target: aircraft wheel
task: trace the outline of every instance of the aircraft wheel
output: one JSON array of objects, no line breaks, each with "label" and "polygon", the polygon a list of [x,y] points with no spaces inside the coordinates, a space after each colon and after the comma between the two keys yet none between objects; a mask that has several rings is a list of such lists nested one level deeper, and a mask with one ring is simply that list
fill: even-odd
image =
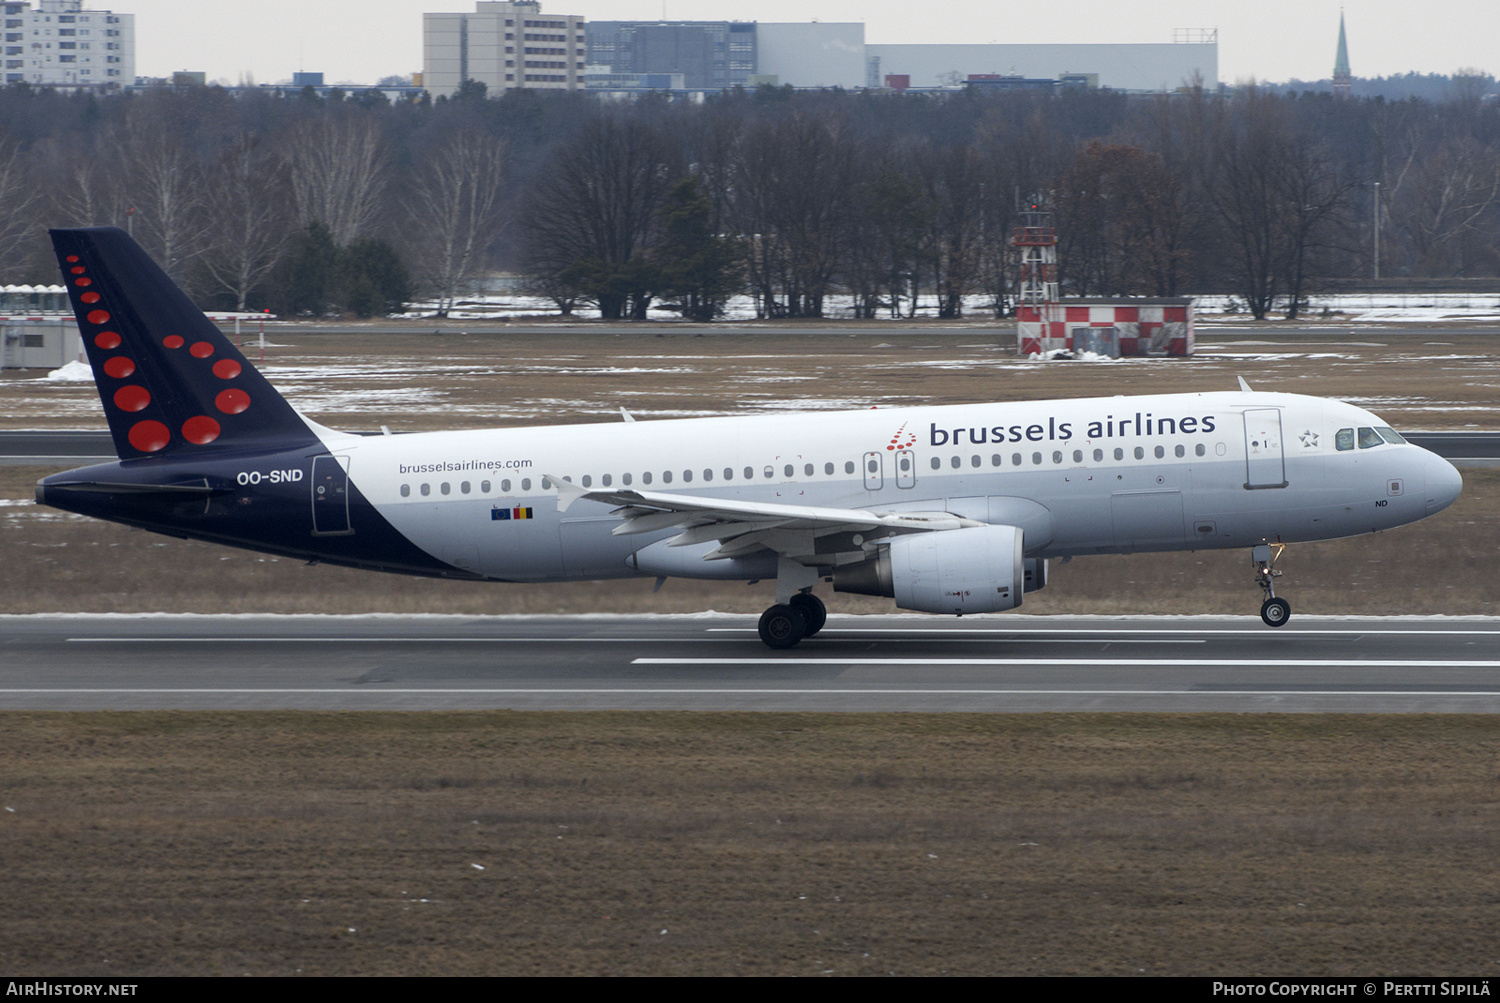
[{"label": "aircraft wheel", "polygon": [[1290,604],[1284,599],[1278,597],[1267,599],[1263,604],[1261,610],[1261,617],[1268,626],[1279,627],[1283,625],[1289,620],[1291,613]]},{"label": "aircraft wheel", "polygon": [[810,637],[818,633],[825,626],[827,615],[826,608],[823,602],[810,592],[795,594],[790,600],[789,605],[799,610],[804,616],[806,623],[806,627],[803,637]]},{"label": "aircraft wheel", "polygon": [[778,604],[772,606],[764,612],[759,622],[759,633],[762,640],[768,647],[775,649],[786,649],[794,646],[807,634],[807,622],[803,613],[797,607],[790,605]]}]

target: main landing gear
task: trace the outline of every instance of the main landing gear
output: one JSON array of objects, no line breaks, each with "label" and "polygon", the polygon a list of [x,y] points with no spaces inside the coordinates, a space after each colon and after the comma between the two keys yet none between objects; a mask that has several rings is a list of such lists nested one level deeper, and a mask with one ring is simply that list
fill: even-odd
[{"label": "main landing gear", "polygon": [[1281,627],[1289,620],[1291,613],[1291,606],[1286,600],[1275,596],[1273,579],[1284,574],[1279,570],[1275,570],[1274,565],[1285,550],[1285,544],[1260,544],[1252,548],[1252,562],[1255,566],[1256,580],[1267,596],[1261,607],[1261,616],[1264,623],[1272,627]]},{"label": "main landing gear", "polygon": [[759,623],[759,634],[764,644],[774,649],[785,649],[793,647],[803,638],[813,636],[822,629],[826,621],[826,607],[812,592],[799,592],[790,597],[789,602],[773,605],[762,614]]}]

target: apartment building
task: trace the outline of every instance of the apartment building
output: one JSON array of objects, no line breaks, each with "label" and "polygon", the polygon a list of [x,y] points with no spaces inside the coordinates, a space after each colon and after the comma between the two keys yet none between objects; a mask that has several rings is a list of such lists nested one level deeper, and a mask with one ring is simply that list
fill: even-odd
[{"label": "apartment building", "polygon": [[135,78],[134,15],[83,8],[83,0],[3,1],[3,70],[5,83],[26,83],[39,86],[96,87],[129,87]]},{"label": "apartment building", "polygon": [[422,83],[433,96],[453,94],[466,79],[483,83],[491,96],[509,88],[582,89],[585,75],[585,18],[580,15],[542,14],[540,3],[533,0],[514,0],[510,2],[479,2],[473,14],[428,13],[423,15],[424,54]]}]

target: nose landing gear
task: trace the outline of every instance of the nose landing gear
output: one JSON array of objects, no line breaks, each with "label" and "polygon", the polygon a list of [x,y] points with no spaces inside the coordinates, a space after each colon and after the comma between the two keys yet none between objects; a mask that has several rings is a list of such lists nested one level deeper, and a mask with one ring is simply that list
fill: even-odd
[{"label": "nose landing gear", "polygon": [[1252,548],[1252,562],[1255,567],[1256,581],[1267,596],[1261,607],[1261,616],[1264,623],[1272,627],[1280,627],[1289,620],[1291,613],[1291,606],[1286,600],[1275,596],[1273,580],[1283,574],[1280,570],[1275,570],[1274,565],[1285,550],[1285,544],[1276,543],[1258,545]]}]

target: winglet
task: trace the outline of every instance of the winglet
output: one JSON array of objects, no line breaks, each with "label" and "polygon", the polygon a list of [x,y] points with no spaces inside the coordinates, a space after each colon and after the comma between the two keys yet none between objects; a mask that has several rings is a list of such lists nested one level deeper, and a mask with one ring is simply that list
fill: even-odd
[{"label": "winglet", "polygon": [[587,489],[581,488],[562,478],[548,474],[547,478],[558,491],[558,512],[565,512],[575,502],[590,493]]},{"label": "winglet", "polygon": [[1253,392],[1252,389],[1247,382],[1242,376],[1237,376],[1240,389],[1244,392]]}]

